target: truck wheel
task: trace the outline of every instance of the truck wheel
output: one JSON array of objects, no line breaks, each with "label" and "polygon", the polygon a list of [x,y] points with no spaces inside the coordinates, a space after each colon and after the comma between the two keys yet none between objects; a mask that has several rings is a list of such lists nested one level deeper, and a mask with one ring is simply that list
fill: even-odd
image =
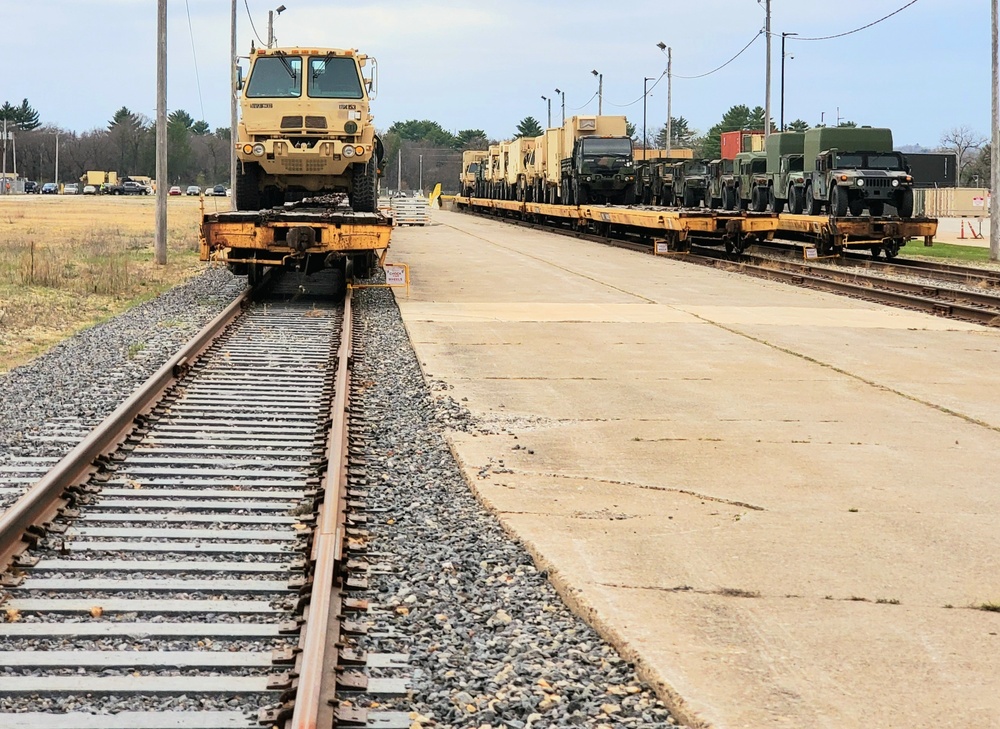
[{"label": "truck wheel", "polygon": [[373,213],[377,212],[377,177],[376,162],[373,156],[365,165],[356,165],[353,170],[352,177],[352,188],[350,196],[351,208],[356,212],[362,212]]},{"label": "truck wheel", "polygon": [[697,197],[694,189],[685,187],[683,195],[683,206],[686,208],[692,208],[697,206]]},{"label": "truck wheel", "polygon": [[848,203],[848,208],[851,215],[857,217],[862,215],[865,206],[863,198],[850,199]]},{"label": "truck wheel", "polygon": [[636,201],[636,191],[634,187],[626,188],[623,194],[623,204],[629,206],[634,205]]},{"label": "truck wheel", "polygon": [[846,215],[848,210],[848,202],[846,190],[836,185],[831,188],[830,195],[830,215],[836,217],[842,217]]},{"label": "truck wheel", "polygon": [[869,211],[872,216],[878,217],[884,214],[884,201],[870,201],[868,207],[869,207]]},{"label": "truck wheel", "polygon": [[260,168],[256,163],[242,163],[237,165],[236,187],[234,192],[237,210],[246,211],[258,211],[261,207],[261,198],[259,186]]},{"label": "truck wheel", "polygon": [[768,197],[769,207],[772,212],[779,215],[784,209],[786,201],[781,199],[776,198],[773,186],[768,188]]},{"label": "truck wheel", "polygon": [[793,185],[788,185],[787,197],[790,213],[798,215],[803,213],[804,202],[801,188],[797,188]]},{"label": "truck wheel", "polygon": [[820,215],[822,211],[822,204],[817,200],[814,197],[811,185],[807,185],[804,190],[805,212],[808,215]]},{"label": "truck wheel", "polygon": [[752,210],[755,212],[764,212],[769,204],[769,191],[758,185],[754,187],[752,194]]},{"label": "truck wheel", "polygon": [[897,202],[896,208],[899,216],[903,218],[909,218],[913,216],[913,210],[914,202],[912,189],[906,189],[898,193],[896,198]]}]

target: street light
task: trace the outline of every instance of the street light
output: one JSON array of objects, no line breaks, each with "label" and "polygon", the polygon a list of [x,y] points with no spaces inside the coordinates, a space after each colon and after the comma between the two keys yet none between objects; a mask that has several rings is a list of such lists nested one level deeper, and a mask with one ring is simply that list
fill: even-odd
[{"label": "street light", "polygon": [[781,131],[785,131],[784,111],[785,101],[785,62],[786,54],[785,49],[786,37],[799,35],[796,33],[790,33],[782,32],[782,38],[781,53],[782,57],[781,66],[781,90],[780,113],[780,127]]},{"label": "street light", "polygon": [[646,153],[647,149],[646,111],[647,104],[646,103],[648,93],[647,89],[648,81],[655,79],[652,77],[644,77],[643,111],[643,162],[647,159]]},{"label": "street light", "polygon": [[273,32],[273,18],[275,13],[279,15],[287,8],[283,5],[279,5],[274,11],[268,11],[268,40],[267,47],[269,48],[273,47],[275,38]]},{"label": "street light", "polygon": [[556,88],[555,91],[556,93],[561,95],[562,119],[562,125],[565,126],[565,93],[560,90],[561,89]]},{"label": "street light", "polygon": [[542,94],[541,99],[547,102],[547,129],[551,127],[551,99]]},{"label": "street light", "polygon": [[667,89],[667,115],[665,135],[665,148],[668,153],[672,150],[672,113],[671,109],[672,91],[672,48],[668,47],[662,42],[658,42],[656,45],[662,52],[666,51],[667,59],[667,76],[668,80]]},{"label": "street light", "polygon": [[592,74],[598,77],[599,81],[598,98],[599,96],[599,115],[602,115],[603,101],[603,75],[596,70],[592,70]]}]

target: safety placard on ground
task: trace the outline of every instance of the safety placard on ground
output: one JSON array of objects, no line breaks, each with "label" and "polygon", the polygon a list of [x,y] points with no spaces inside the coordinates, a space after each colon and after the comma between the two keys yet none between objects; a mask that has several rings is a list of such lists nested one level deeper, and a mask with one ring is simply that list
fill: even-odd
[{"label": "safety placard on ground", "polygon": [[408,266],[405,264],[392,263],[394,264],[384,264],[386,286],[408,286],[409,282],[409,277]]},{"label": "safety placard on ground", "polygon": [[654,251],[655,255],[665,255],[670,253],[669,241],[664,240],[656,240],[654,243],[655,248]]},{"label": "safety placard on ground", "polygon": [[817,249],[814,247],[806,247],[804,250],[804,259],[815,259],[819,258]]}]

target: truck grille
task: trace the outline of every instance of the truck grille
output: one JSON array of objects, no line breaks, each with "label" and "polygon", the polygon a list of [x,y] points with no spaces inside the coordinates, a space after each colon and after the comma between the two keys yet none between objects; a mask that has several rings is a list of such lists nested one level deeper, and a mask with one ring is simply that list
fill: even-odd
[{"label": "truck grille", "polygon": [[866,187],[873,188],[887,188],[891,187],[891,180],[884,177],[868,177],[864,177]]},{"label": "truck grille", "polygon": [[303,161],[300,159],[293,159],[285,158],[283,160],[283,164],[286,170],[296,172],[301,172],[303,168]]},{"label": "truck grille", "polygon": [[327,122],[325,116],[305,116],[305,127],[309,129],[327,129]]},{"label": "truck grille", "polygon": [[294,129],[301,128],[303,124],[303,116],[284,116],[281,121],[281,129]]},{"label": "truck grille", "polygon": [[306,172],[321,172],[325,170],[326,164],[325,160],[306,160],[305,169]]}]

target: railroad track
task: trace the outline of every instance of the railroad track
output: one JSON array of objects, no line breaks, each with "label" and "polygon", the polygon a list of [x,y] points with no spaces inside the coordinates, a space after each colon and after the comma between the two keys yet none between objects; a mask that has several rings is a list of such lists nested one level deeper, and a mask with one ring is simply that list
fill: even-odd
[{"label": "railroad track", "polygon": [[[989,326],[1000,326],[1000,295],[989,294],[989,289],[1000,285],[1000,273],[983,269],[898,259],[888,262],[873,260],[871,256],[849,256],[842,270],[789,259],[780,260],[747,254],[737,255],[715,248],[697,246],[692,235],[691,255],[683,256],[683,260],[813,289],[820,290]],[[609,235],[603,236],[572,229],[565,226],[523,221],[516,218],[500,217],[503,221],[642,252],[652,253],[652,243],[632,237]],[[958,283],[972,287],[982,287],[982,292],[938,285],[933,282],[913,282],[866,274],[862,268]],[[778,250],[789,249],[779,245]]]},{"label": "railroad track", "polygon": [[[31,729],[212,729],[267,726],[289,728],[333,726],[409,727],[406,713],[361,711],[346,697],[406,693],[405,655],[364,653],[366,575],[362,447],[348,436],[354,342],[350,296],[343,304],[297,296],[255,302],[246,294],[212,323],[0,517],[0,563],[6,568],[0,593],[0,725]],[[366,666],[384,677],[368,678]]]}]

